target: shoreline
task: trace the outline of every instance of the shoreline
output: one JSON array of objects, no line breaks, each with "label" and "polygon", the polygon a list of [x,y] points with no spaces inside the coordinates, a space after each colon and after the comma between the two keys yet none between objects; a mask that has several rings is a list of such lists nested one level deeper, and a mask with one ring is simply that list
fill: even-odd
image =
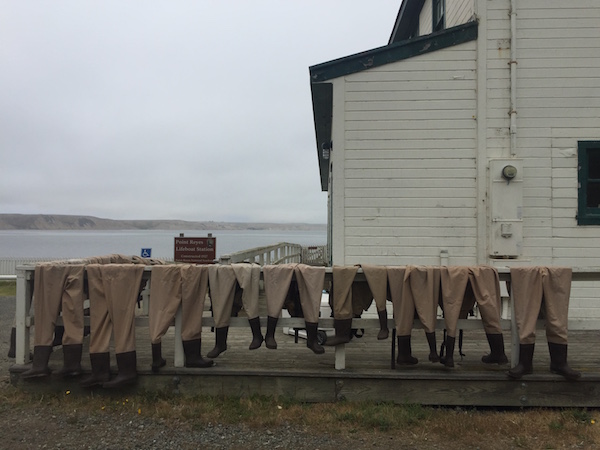
[{"label": "shoreline", "polygon": [[117,220],[100,218],[92,216],[66,215],[22,214],[0,214],[0,231],[175,231],[179,230],[190,231],[284,231],[326,231],[326,224],[301,223],[241,222],[209,221],[189,221],[173,219],[169,220],[156,219],[146,220]]}]

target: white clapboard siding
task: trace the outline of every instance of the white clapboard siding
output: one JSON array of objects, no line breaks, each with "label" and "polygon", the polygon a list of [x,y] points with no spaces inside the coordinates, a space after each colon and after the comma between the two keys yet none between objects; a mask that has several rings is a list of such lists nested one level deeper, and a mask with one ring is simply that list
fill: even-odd
[{"label": "white clapboard siding", "polygon": [[[372,261],[380,264],[439,263],[441,248],[449,249],[456,261],[473,262],[476,248],[476,113],[475,41],[451,48],[423,55],[344,77],[344,146],[343,220],[338,220],[344,227],[343,253],[345,264]],[[334,158],[340,148],[334,144]]]},{"label": "white clapboard siding", "polygon": [[[587,0],[560,1],[530,0],[519,4],[517,15],[517,68],[518,156],[525,160],[524,177],[532,180],[524,190],[523,252],[537,263],[548,258],[548,264],[570,266],[595,266],[599,265],[600,232],[596,226],[577,226],[577,144],[579,140],[600,140],[600,79],[598,75],[600,68],[600,2]],[[569,317],[600,317],[600,310],[597,306],[597,293],[600,285],[583,287],[573,284]],[[536,207],[543,199],[550,199],[550,206],[545,200],[542,207]]]},{"label": "white clapboard siding", "polygon": [[486,26],[487,32],[486,38],[487,57],[485,74],[486,78],[485,102],[487,106],[485,112],[487,128],[486,133],[486,142],[488,157],[502,157],[506,156],[510,147],[510,136],[509,132],[510,120],[508,112],[510,108],[510,73],[509,69],[510,53],[510,24],[507,12],[510,5],[508,0],[498,0],[486,3],[487,22]]},{"label": "white clapboard siding", "polygon": [[466,23],[473,17],[474,11],[474,0],[455,0],[455,1],[446,1],[446,28],[452,27]]},{"label": "white clapboard siding", "polygon": [[[445,198],[442,204],[437,198],[410,198],[398,197],[394,198],[388,197],[389,198],[378,199],[378,208],[425,208],[435,208],[441,206],[448,208],[468,208],[471,210],[476,207],[476,202],[475,198]],[[368,207],[372,207],[372,200],[368,197],[354,197],[346,200],[346,206],[355,208]]]},{"label": "white clapboard siding", "polygon": [[[536,0],[519,4],[517,27],[518,83],[518,153],[529,163],[527,168],[540,183],[550,164],[550,192],[542,192],[524,189],[524,194],[532,197],[545,195],[552,200],[552,208],[543,208],[547,213],[552,229],[552,241],[548,243],[535,240],[528,229],[524,228],[524,244],[529,254],[538,255],[545,246],[553,247],[554,264],[562,264],[569,259],[578,258],[577,265],[598,265],[598,253],[588,250],[600,247],[600,234],[591,232],[595,227],[581,227],[576,224],[577,196],[577,157],[576,150],[578,140],[589,138],[588,130],[596,127],[595,139],[600,139],[598,116],[600,109],[600,89],[598,85],[598,76],[589,76],[597,73],[600,66],[600,29],[597,24],[600,13],[600,3],[580,0],[564,3]],[[539,146],[533,138],[542,132],[551,140],[548,147]],[[530,217],[541,212],[530,208],[524,208],[524,214]],[[570,129],[571,139],[564,139],[565,129]],[[557,129],[563,130],[557,138],[553,139]],[[566,148],[572,151],[560,151]]]},{"label": "white clapboard siding", "polygon": [[[511,154],[510,114],[511,108],[511,44],[510,0],[478,2],[479,41],[469,42],[334,79],[334,138],[332,157],[334,175],[331,184],[334,263],[417,264],[474,264],[477,260],[477,245],[485,245],[481,221],[490,221],[478,208],[478,190],[483,188],[477,150],[484,144],[487,158],[508,158]],[[560,265],[580,267],[600,267],[600,226],[577,226],[577,145],[579,140],[600,140],[600,0],[530,0],[517,3],[516,63],[517,129],[515,155],[523,164],[522,201],[523,240],[521,257],[514,260],[487,260],[498,267],[509,265]],[[573,284],[570,312],[571,318],[600,316],[596,298],[600,283]],[[446,0],[446,28],[470,21],[475,13],[475,0]],[[431,34],[432,1],[425,0],[419,19],[419,34]],[[477,62],[477,55],[485,56],[486,60]]]},{"label": "white clapboard siding", "polygon": [[432,0],[425,0],[419,18],[419,34],[422,35],[430,34],[432,31]]}]

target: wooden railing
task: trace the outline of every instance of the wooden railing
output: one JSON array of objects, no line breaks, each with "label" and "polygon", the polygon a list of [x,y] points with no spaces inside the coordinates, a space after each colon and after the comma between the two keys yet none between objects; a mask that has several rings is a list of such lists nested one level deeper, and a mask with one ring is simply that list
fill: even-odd
[{"label": "wooden railing", "polygon": [[258,247],[221,256],[219,262],[222,264],[229,264],[243,262],[253,262],[262,265],[267,265],[287,263],[302,263],[310,265],[324,265],[325,261],[325,246],[317,246],[303,247],[298,244],[284,242],[273,245]]},{"label": "wooden railing", "polygon": [[[35,265],[17,267],[16,323],[16,364],[24,364],[29,356],[30,340],[30,328],[34,323],[33,312],[31,308]],[[512,366],[516,365],[518,361],[519,347],[518,331],[515,318],[513,299],[509,296],[511,319],[501,319],[501,327],[510,337]],[[175,319],[175,348],[174,363],[175,367],[184,367],[184,357],[181,336],[181,327],[182,321],[180,308]],[[579,282],[600,281],[600,268],[573,268],[573,282]],[[569,320],[568,325],[569,330],[600,330],[600,319],[578,318]],[[470,330],[477,329],[483,329],[483,322],[478,318],[458,320],[458,329]],[[346,368],[345,353],[345,344],[335,346],[335,368],[339,370]],[[375,329],[379,328],[379,319],[353,319],[353,328]],[[278,322],[279,327],[301,328],[305,326],[303,318],[280,318]],[[232,317],[230,323],[230,327],[248,327],[248,319]],[[319,328],[333,328],[334,318],[319,318]],[[501,282],[510,281],[510,269],[506,268],[498,269]],[[148,316],[136,317],[136,326],[148,326]],[[202,321],[203,326],[208,327],[214,326],[214,318],[206,316]],[[359,269],[354,282],[366,282],[362,269]],[[332,280],[332,267],[326,267],[326,284]],[[438,318],[436,328],[442,331],[445,327],[444,319]],[[144,276],[148,281],[151,276],[151,267],[146,267]],[[393,330],[395,326],[393,319],[388,318],[388,327]],[[545,325],[545,321],[539,319],[537,327],[543,329]],[[421,323],[415,319],[414,328],[422,328]],[[261,318],[261,326],[266,326],[266,318]],[[391,316],[391,309],[388,305],[388,316]]]}]

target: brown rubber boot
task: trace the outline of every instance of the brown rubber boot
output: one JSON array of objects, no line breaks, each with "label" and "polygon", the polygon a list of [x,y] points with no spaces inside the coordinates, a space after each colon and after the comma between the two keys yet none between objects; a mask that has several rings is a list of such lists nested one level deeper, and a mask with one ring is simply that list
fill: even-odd
[{"label": "brown rubber boot", "polygon": [[106,353],[90,353],[90,359],[92,372],[91,375],[83,379],[80,383],[80,387],[88,388],[96,386],[100,386],[104,383],[110,381],[110,355],[107,351]]},{"label": "brown rubber boot", "polygon": [[305,322],[305,324],[307,335],[307,347],[312,350],[316,354],[323,354],[325,351],[323,347],[319,345],[317,336],[318,332],[318,323]]},{"label": "brown rubber boot", "polygon": [[520,344],[519,359],[519,363],[513,368],[508,371],[508,377],[515,379],[520,379],[523,375],[530,374],[533,372],[532,362],[534,351],[535,344]]},{"label": "brown rubber boot", "polygon": [[252,350],[260,348],[264,340],[261,330],[260,323],[260,318],[256,317],[248,320],[252,331],[253,338],[249,347],[249,350]]},{"label": "brown rubber boot", "polygon": [[380,331],[378,332],[377,339],[380,340],[384,340],[388,338],[389,336],[389,330],[387,322],[388,321],[387,314],[387,310],[381,310],[383,311],[378,311],[378,315],[380,326]]},{"label": "brown rubber boot", "polygon": [[229,326],[224,327],[215,328],[215,347],[207,354],[208,358],[212,359],[218,357],[219,355],[227,350],[227,338]]},{"label": "brown rubber boot", "polygon": [[446,352],[445,356],[440,357],[440,362],[445,366],[450,368],[454,368],[454,358],[453,360],[455,345],[455,338],[448,335],[446,337],[445,346]]},{"label": "brown rubber boot", "polygon": [[570,368],[567,362],[567,344],[559,344],[548,342],[549,351],[551,359],[550,369],[552,373],[558,374],[563,376],[570,381],[578,381],[581,377],[581,373]]},{"label": "brown rubber boot", "polygon": [[192,368],[206,368],[214,366],[214,361],[208,359],[204,359],[201,355],[201,338],[193,340],[185,341],[182,342],[183,344],[185,359],[185,367]]},{"label": "brown rubber boot", "polygon": [[425,332],[428,343],[430,351],[429,357],[429,361],[434,362],[439,362],[440,358],[437,352],[436,343],[436,336],[435,332],[430,332],[432,333],[426,333]]},{"label": "brown rubber boot", "polygon": [[152,352],[152,361],[151,368],[153,373],[158,373],[160,368],[164,367],[166,364],[166,360],[162,356],[162,344],[163,343],[159,342],[155,344],[151,344]]},{"label": "brown rubber boot", "polygon": [[63,345],[64,366],[57,374],[63,377],[68,378],[75,377],[81,375],[82,371],[81,363],[82,351],[82,344],[74,344],[70,345]]},{"label": "brown rubber boot", "polygon": [[352,319],[335,319],[334,321],[335,335],[332,339],[328,339],[325,343],[326,346],[334,346],[347,343],[350,341],[350,335],[351,331]]},{"label": "brown rubber boot", "polygon": [[411,343],[411,336],[410,335],[406,336],[397,336],[398,351],[397,364],[400,365],[414,365],[418,363],[418,359],[412,356]]},{"label": "brown rubber boot", "polygon": [[46,377],[50,375],[51,371],[48,366],[48,362],[53,349],[52,346],[35,346],[34,350],[32,367],[28,370],[22,373],[21,376],[22,379],[30,379],[35,378]]},{"label": "brown rubber boot", "polygon": [[102,384],[103,388],[119,388],[134,383],[137,378],[137,371],[136,364],[137,360],[136,351],[130,351],[116,354],[118,373],[115,378]]},{"label": "brown rubber boot", "polygon": [[486,334],[486,335],[491,351],[489,355],[484,355],[481,359],[483,363],[488,364],[498,364],[500,365],[508,363],[508,359],[505,353],[505,349],[504,344],[503,337],[502,333],[496,334]]},{"label": "brown rubber boot", "polygon": [[279,318],[268,316],[267,319],[267,329],[265,337],[265,344],[267,348],[272,349],[277,349],[277,343],[274,337],[277,323]]}]

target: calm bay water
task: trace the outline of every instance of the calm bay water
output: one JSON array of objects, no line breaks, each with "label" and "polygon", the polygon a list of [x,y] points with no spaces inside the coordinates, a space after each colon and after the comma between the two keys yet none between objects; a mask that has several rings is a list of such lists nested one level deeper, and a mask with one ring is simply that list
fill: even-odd
[{"label": "calm bay water", "polygon": [[151,248],[153,258],[172,258],[174,250],[174,238],[183,233],[188,237],[205,237],[210,232],[217,240],[216,255],[219,256],[256,247],[286,242],[303,245],[324,245],[326,241],[326,231],[320,231],[225,230],[179,231],[151,230],[81,231],[0,230],[0,259],[17,258],[79,258],[116,253],[128,255],[141,255],[141,248]]}]

